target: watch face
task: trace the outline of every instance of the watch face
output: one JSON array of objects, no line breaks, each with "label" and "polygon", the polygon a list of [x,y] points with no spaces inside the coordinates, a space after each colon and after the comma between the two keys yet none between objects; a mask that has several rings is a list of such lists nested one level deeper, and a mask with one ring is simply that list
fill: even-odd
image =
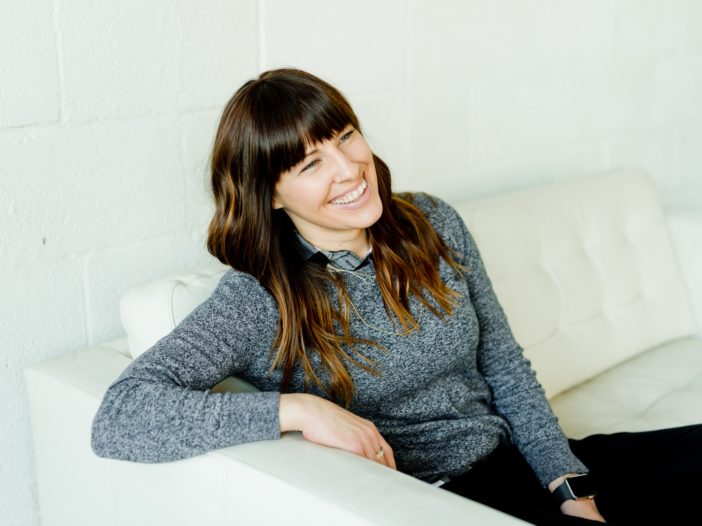
[{"label": "watch face", "polygon": [[595,496],[598,492],[595,482],[591,476],[587,475],[577,476],[568,478],[567,481],[574,495],[578,498]]}]

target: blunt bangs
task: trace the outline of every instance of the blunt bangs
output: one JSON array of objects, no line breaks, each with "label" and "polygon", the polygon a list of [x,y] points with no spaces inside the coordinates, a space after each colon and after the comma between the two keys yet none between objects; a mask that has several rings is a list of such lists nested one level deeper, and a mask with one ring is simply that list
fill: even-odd
[{"label": "blunt bangs", "polygon": [[260,166],[265,169],[271,179],[271,184],[275,184],[283,173],[305,159],[307,147],[329,139],[349,125],[353,125],[360,133],[358,120],[351,107],[341,93],[320,79],[311,80],[297,75],[291,78],[260,79],[253,95],[252,108],[256,131]]}]

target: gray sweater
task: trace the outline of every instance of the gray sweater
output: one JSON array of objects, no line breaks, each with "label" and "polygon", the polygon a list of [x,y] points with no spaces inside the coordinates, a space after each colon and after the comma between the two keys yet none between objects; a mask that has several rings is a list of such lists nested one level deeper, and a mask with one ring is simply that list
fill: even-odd
[{"label": "gray sweater", "polygon": [[[468,271],[458,276],[442,259],[439,273],[447,285],[463,295],[452,316],[439,319],[412,297],[409,308],[419,318],[420,330],[403,336],[400,324],[387,316],[375,277],[372,254],[357,262],[353,273],[343,272],[347,291],[363,320],[352,310],[351,330],[356,336],[378,341],[387,351],[360,345],[361,352],[377,360],[378,377],[350,365],[357,393],[349,410],[373,422],[393,449],[398,470],[429,482],[464,472],[474,463],[492,451],[501,441],[514,442],[544,485],[567,472],[588,472],[585,466],[573,455],[527,359],[512,334],[486,274],[478,249],[460,216],[449,204],[425,194],[414,194],[415,201],[447,244],[456,250]],[[279,315],[275,301],[253,276],[229,269],[211,296],[166,336],[130,364],[107,391],[92,424],[92,448],[98,456],[141,462],[173,461],[239,443],[279,438],[280,369],[269,373],[272,357],[270,352]],[[246,380],[261,390],[257,393],[212,393],[208,389],[232,374]],[[291,382],[292,392],[303,392],[303,372],[297,366]],[[337,266],[353,261],[347,254],[327,254]],[[311,383],[310,393],[328,398]],[[320,372],[318,356],[312,352],[311,360]],[[308,243],[303,243],[309,257],[314,254]]]}]

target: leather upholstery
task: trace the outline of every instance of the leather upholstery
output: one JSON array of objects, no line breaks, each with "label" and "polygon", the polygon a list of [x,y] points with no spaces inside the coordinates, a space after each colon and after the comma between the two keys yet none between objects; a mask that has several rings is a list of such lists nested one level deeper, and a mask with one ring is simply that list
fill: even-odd
[{"label": "leather upholstery", "polygon": [[120,298],[120,311],[122,323],[128,338],[130,355],[135,358],[151,347],[161,338],[171,332],[180,321],[198,305],[207,299],[214,289],[226,270],[223,265],[175,276],[166,277],[144,285],[130,289]]},{"label": "leather upholstery", "polygon": [[671,340],[696,334],[696,325],[690,302],[675,256],[662,207],[651,180],[645,173],[635,170],[620,170],[578,180],[462,204],[457,207],[475,238],[496,292],[506,312],[516,338],[524,348],[550,398],[646,350]]},{"label": "leather upholstery", "polygon": [[[533,364],[567,433],[575,438],[596,432],[647,429],[702,421],[702,345],[661,206],[649,176],[637,170],[623,170],[457,205],[478,243],[493,284],[518,339]],[[127,338],[41,362],[25,370],[31,408],[43,525],[115,524],[119,525],[224,523],[265,525],[282,519],[288,524],[455,524],[470,518],[474,523],[515,524],[519,521],[344,451],[312,444],[293,432],[276,441],[264,441],[226,448],[187,460],[157,465],[136,464],[96,458],[89,447],[90,423],[104,391],[128,363],[169,331],[214,289],[224,269],[212,268],[138,287],[123,296],[120,307]],[[230,377],[212,390],[250,390],[254,387]]]},{"label": "leather upholstery", "polygon": [[569,437],[582,438],[591,434],[625,431],[639,431],[702,423],[702,338],[686,338],[664,344],[634,357],[565,392],[551,400],[551,404],[560,421],[562,427]]}]

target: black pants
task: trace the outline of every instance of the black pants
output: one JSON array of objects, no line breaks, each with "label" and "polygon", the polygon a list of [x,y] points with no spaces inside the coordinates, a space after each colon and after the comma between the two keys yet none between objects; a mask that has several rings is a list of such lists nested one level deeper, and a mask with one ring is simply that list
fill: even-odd
[{"label": "black pants", "polygon": [[[654,431],[590,436],[581,440],[570,440],[571,449],[578,458],[582,460],[598,483],[600,491],[595,501],[600,512],[610,525],[690,525],[702,524],[702,424]],[[592,525],[596,522],[563,515],[547,489],[543,488],[529,466],[515,447],[502,445],[484,460],[475,465],[466,473],[444,484],[441,488],[466,497],[538,525]]]}]

